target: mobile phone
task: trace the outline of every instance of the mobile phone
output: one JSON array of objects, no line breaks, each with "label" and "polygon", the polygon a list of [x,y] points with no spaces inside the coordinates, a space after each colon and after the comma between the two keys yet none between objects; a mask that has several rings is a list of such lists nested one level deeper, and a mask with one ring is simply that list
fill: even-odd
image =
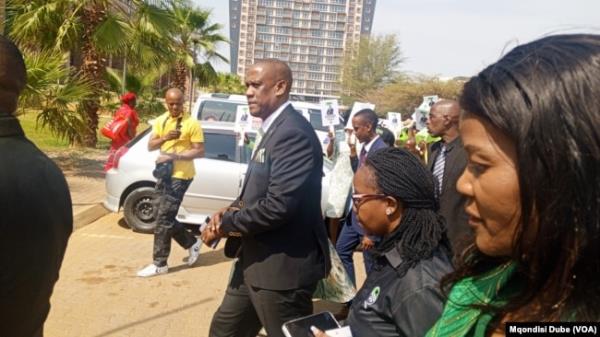
[{"label": "mobile phone", "polygon": [[282,329],[286,337],[314,337],[314,335],[310,329],[311,326],[314,326],[322,331],[341,328],[339,324],[331,313],[327,311],[303,317],[289,321],[283,324]]},{"label": "mobile phone", "polygon": [[[201,224],[200,228],[200,232],[204,231],[208,225],[211,219],[207,216],[203,224]],[[219,239],[214,240],[214,242],[209,246],[213,249],[215,249],[218,245],[220,241],[220,237]]]}]

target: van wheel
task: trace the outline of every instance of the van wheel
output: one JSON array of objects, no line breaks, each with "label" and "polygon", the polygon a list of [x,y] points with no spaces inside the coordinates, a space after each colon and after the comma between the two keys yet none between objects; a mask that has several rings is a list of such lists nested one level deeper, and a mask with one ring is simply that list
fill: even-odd
[{"label": "van wheel", "polygon": [[135,231],[146,233],[153,233],[156,226],[157,204],[157,196],[153,187],[139,187],[132,191],[126,198],[123,205],[125,219],[128,225]]}]

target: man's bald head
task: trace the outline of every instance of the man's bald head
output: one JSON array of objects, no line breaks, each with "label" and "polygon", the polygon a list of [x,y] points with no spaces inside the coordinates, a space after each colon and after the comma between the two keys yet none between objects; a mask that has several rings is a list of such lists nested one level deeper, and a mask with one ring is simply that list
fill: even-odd
[{"label": "man's bald head", "polygon": [[458,102],[454,100],[447,99],[443,99],[436,102],[431,108],[430,113],[438,113],[442,115],[447,117],[453,124],[458,124],[459,119],[461,110]]},{"label": "man's bald head", "polygon": [[292,71],[291,70],[287,63],[277,59],[264,59],[256,62],[252,66],[262,67],[266,75],[273,79],[275,83],[279,81],[286,81],[286,94],[289,94],[293,81]]},{"label": "man's bald head", "polygon": [[165,94],[165,98],[168,97],[182,97],[183,99],[184,95],[183,92],[178,88],[174,87],[168,89]]},{"label": "man's bald head", "polygon": [[444,137],[449,141],[458,136],[458,126],[461,108],[456,100],[443,99],[436,102],[431,108],[429,113],[429,117],[427,121],[427,127],[430,134],[437,137]]},{"label": "man's bald head", "polygon": [[0,113],[5,113],[12,114],[16,110],[18,98],[20,94],[25,87],[26,81],[26,69],[22,54],[18,49],[15,44],[5,37],[0,34]]},{"label": "man's bald head", "polygon": [[184,105],[185,98],[183,93],[180,89],[176,88],[171,88],[166,91],[165,96],[165,104],[166,104],[170,114],[173,117],[179,117],[183,113]]},{"label": "man's bald head", "polygon": [[245,76],[246,94],[249,110],[251,115],[265,120],[283,104],[288,101],[292,82],[292,74],[288,65],[280,60],[272,59],[260,60],[247,69]]}]

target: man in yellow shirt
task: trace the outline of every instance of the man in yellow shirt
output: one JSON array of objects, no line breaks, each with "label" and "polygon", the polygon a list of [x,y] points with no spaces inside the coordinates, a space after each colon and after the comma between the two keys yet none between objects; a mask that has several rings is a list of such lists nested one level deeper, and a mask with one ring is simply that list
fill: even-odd
[{"label": "man in yellow shirt", "polygon": [[197,260],[201,243],[196,237],[186,230],[175,218],[185,193],[194,177],[195,173],[193,160],[204,156],[203,132],[198,121],[183,112],[184,95],[182,91],[176,88],[172,88],[166,91],[165,101],[169,111],[156,119],[148,146],[149,151],[154,151],[160,149],[160,154],[156,160],[156,164],[172,162],[172,173],[157,180],[156,191],[159,196],[159,202],[157,216],[157,225],[154,235],[153,263],[136,273],[141,277],[148,277],[168,272],[167,260],[170,252],[171,238],[184,248],[189,250],[188,265],[193,265]]}]

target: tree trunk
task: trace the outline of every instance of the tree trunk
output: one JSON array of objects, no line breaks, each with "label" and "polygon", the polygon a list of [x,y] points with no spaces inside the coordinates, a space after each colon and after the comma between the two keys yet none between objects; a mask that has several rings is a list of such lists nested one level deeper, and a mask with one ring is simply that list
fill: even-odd
[{"label": "tree trunk", "polygon": [[183,61],[178,61],[176,65],[175,66],[175,74],[174,78],[172,82],[172,86],[178,88],[183,91],[182,92],[186,93],[186,86],[187,76],[189,72],[187,67]]},{"label": "tree trunk", "polygon": [[81,138],[81,145],[88,147],[95,147],[97,143],[97,133],[99,116],[98,112],[100,105],[100,96],[105,86],[103,75],[105,71],[106,63],[106,59],[101,56],[93,43],[92,38],[95,31],[105,16],[105,10],[100,3],[91,3],[88,7],[84,9],[81,18],[85,28],[82,37],[82,61],[81,70],[83,75],[91,81],[95,92],[94,96],[82,104],[85,114],[87,122],[87,126],[83,131]]}]

